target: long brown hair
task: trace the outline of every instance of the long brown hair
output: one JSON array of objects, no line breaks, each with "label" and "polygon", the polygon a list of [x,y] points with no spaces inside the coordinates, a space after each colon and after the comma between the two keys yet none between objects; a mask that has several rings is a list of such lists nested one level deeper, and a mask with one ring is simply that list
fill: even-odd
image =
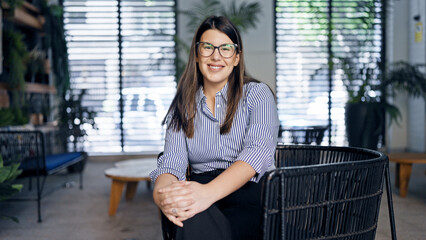
[{"label": "long brown hair", "polygon": [[[203,84],[203,77],[196,62],[197,54],[196,44],[200,39],[204,32],[211,29],[219,30],[228,36],[232,41],[238,45],[236,52],[239,56],[239,63],[232,71],[228,79],[228,91],[227,93],[228,101],[225,119],[223,124],[220,129],[220,134],[225,134],[229,132],[231,128],[234,116],[236,112],[239,102],[243,95],[243,86],[245,82],[256,81],[246,76],[245,72],[244,55],[243,46],[239,32],[232,22],[225,17],[221,16],[210,16],[203,21],[198,28],[193,38],[190,50],[189,59],[183,74],[179,81],[176,94],[172,102],[167,115],[172,114],[170,123],[167,128],[173,128],[176,132],[182,129],[188,138],[192,138],[194,134],[194,121],[196,113],[196,94],[198,90]],[[167,117],[161,122],[165,124]]]}]

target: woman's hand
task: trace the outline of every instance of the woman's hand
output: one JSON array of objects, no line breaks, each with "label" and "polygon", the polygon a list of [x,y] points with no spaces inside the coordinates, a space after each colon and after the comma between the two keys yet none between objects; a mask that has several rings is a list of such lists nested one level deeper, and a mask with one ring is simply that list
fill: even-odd
[{"label": "woman's hand", "polygon": [[[182,222],[205,210],[211,206],[215,201],[214,195],[214,191],[209,190],[208,185],[195,182],[188,181],[186,182],[180,182],[175,184],[175,188],[166,188],[161,191],[164,193],[177,193],[177,191],[186,194],[177,194],[172,197],[167,198],[163,201],[161,203],[164,208],[171,209],[171,213],[176,216],[178,221]],[[180,185],[179,188],[176,185]]]},{"label": "woman's hand", "polygon": [[241,161],[237,161],[221,174],[207,184],[202,184],[191,181],[176,181],[177,179],[173,175],[167,174],[160,175],[156,182],[156,186],[153,194],[155,203],[157,204],[169,220],[178,226],[182,227],[184,221],[205,210],[210,207],[213,203],[235,191],[248,182],[250,178],[254,176],[256,172],[249,164]]},{"label": "woman's hand", "polygon": [[183,225],[182,221],[178,220],[178,213],[186,211],[187,207],[192,204],[189,195],[192,190],[185,187],[185,185],[188,183],[184,181],[173,181],[170,185],[160,188],[154,192],[154,200],[157,205],[168,219],[172,222],[178,226],[182,227]]}]

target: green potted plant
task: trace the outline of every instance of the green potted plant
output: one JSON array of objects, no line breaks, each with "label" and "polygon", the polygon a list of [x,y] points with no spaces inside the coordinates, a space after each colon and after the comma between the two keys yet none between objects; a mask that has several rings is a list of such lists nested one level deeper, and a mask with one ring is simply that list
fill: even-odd
[{"label": "green potted plant", "polygon": [[[19,192],[20,192],[22,188],[22,184],[13,184],[12,182],[15,178],[21,174],[22,170],[19,170],[19,167],[20,163],[14,163],[6,166],[3,162],[2,156],[0,154],[0,201],[3,200],[7,199]],[[10,219],[16,222],[19,222],[17,218],[12,216],[7,216],[0,212],[0,218],[6,219]]]},{"label": "green potted plant", "polygon": [[4,82],[10,90],[11,98],[10,107],[8,108],[1,109],[1,112],[6,115],[0,118],[0,126],[15,125],[20,125],[28,123],[29,120],[28,107],[25,101],[24,95],[25,89],[25,75],[26,71],[25,60],[28,56],[28,52],[25,44],[23,40],[23,34],[11,29],[3,29],[3,58],[4,56],[3,65],[3,71],[0,77],[0,82]]},{"label": "green potted plant", "polygon": [[[409,96],[426,98],[426,75],[420,71],[420,65],[412,65],[406,62],[398,62],[391,64],[387,71],[381,71],[377,64],[368,64],[360,65],[356,68],[344,60],[342,65],[346,76],[344,83],[348,93],[348,100],[345,109],[345,116],[346,130],[349,146],[377,149],[379,139],[382,135],[385,126],[386,116],[389,116],[389,123],[396,122],[398,125],[402,116],[398,108],[388,100],[402,92],[406,92]],[[377,94],[380,90],[381,94]]]},{"label": "green potted plant", "polygon": [[45,52],[37,49],[32,49],[28,54],[28,55],[24,61],[25,65],[27,69],[25,78],[26,78],[28,83],[29,82],[46,83],[45,80],[45,74],[47,74],[46,69],[46,56]]},{"label": "green potted plant", "polygon": [[4,3],[8,6],[8,10],[12,15],[14,14],[14,10],[18,7],[22,6],[22,4],[23,4],[25,0],[1,0],[0,3]]},{"label": "green potted plant", "polygon": [[59,121],[59,126],[62,133],[65,133],[66,137],[73,145],[73,151],[79,151],[78,143],[82,142],[87,134],[84,128],[84,125],[89,125],[93,128],[95,128],[95,124],[94,120],[96,113],[92,110],[82,105],[82,100],[85,94],[85,90],[84,90],[77,94],[70,90],[69,90],[64,98],[61,102],[59,109],[58,115]]}]

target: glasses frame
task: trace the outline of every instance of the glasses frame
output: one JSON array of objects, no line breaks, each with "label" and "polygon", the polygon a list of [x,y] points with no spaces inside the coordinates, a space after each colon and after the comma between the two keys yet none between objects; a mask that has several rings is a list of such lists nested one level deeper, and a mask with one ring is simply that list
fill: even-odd
[{"label": "glasses frame", "polygon": [[[208,42],[197,42],[196,44],[198,53],[202,56],[205,57],[209,57],[213,55],[216,49],[217,49],[221,57],[228,59],[228,58],[232,58],[235,54],[236,53],[238,53],[238,44],[234,43],[228,43],[222,44],[218,46],[214,46],[214,45]],[[233,53],[230,57],[227,57],[223,56],[220,50],[220,46],[221,47],[225,45],[232,45],[236,48],[235,49]],[[213,48],[213,50],[211,54],[207,56],[201,54],[201,52],[199,48],[199,45],[203,43],[204,44],[208,44],[212,46]]]}]

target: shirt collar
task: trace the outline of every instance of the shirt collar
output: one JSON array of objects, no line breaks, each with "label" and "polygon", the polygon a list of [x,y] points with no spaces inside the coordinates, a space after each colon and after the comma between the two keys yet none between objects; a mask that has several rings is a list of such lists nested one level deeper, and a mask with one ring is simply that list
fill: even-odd
[{"label": "shirt collar", "polygon": [[[206,99],[206,97],[203,90],[203,86],[201,86],[198,90],[196,97],[196,103],[200,103],[199,104]],[[218,92],[215,94],[217,95],[219,94],[225,101],[226,103],[228,99],[227,91],[228,93],[228,81],[223,88]]]},{"label": "shirt collar", "polygon": [[205,102],[206,96],[204,94],[203,90],[203,86],[201,86],[198,90],[196,96],[196,103],[198,104],[202,104],[203,102],[204,100]]},{"label": "shirt collar", "polygon": [[221,90],[216,94],[220,93],[220,94],[225,101],[226,103],[228,99],[228,93],[227,95],[228,91],[228,81],[223,88],[221,89],[223,90]]}]

